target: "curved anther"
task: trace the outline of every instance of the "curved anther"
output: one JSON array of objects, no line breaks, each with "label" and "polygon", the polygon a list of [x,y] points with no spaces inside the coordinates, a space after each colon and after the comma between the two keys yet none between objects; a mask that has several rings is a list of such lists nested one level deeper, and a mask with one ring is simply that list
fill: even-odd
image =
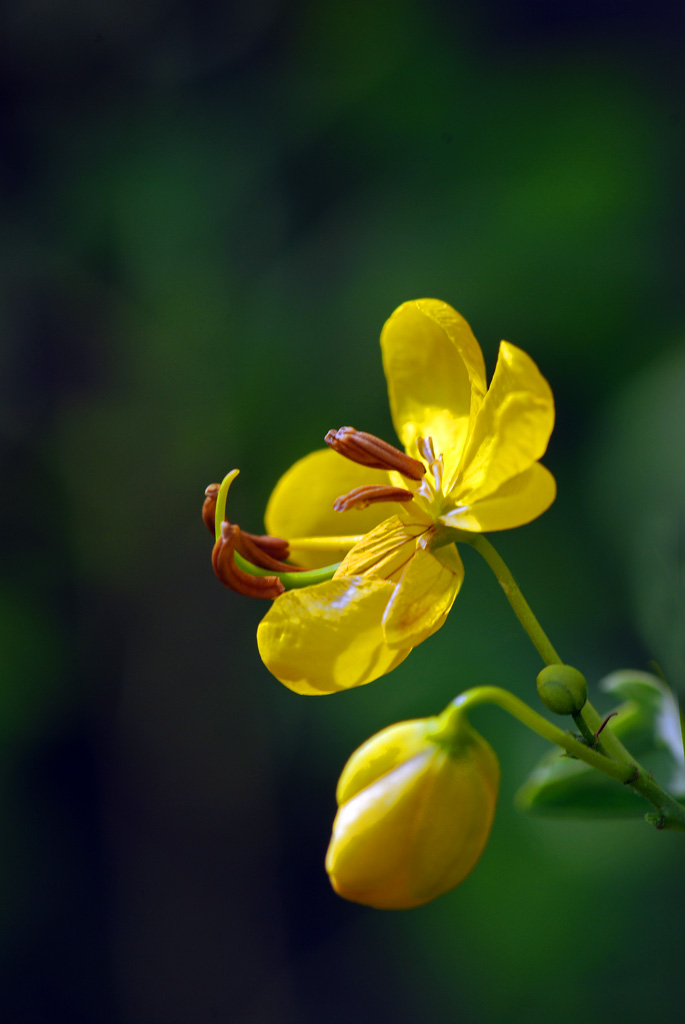
[{"label": "curved anther", "polygon": [[418,481],[425,474],[425,468],[420,461],[412,458],[393,446],[372,434],[357,430],[349,425],[335,430],[329,430],[324,439],[333,450],[359,464],[388,471],[395,470],[407,478]]},{"label": "curved anther", "polygon": [[235,564],[234,554],[240,539],[241,532],[239,526],[223,522],[221,528],[221,536],[215,544],[212,554],[212,565],[219,580],[230,589],[247,596],[274,599],[284,592],[285,587],[277,576],[256,576],[241,569]]},{"label": "curved anther", "polygon": [[[265,556],[283,563],[279,568],[279,571],[297,571],[295,567],[283,562],[289,555],[289,542],[283,538],[270,535],[255,535],[242,530],[241,535],[243,539],[248,538],[250,542],[262,552],[261,558]],[[276,566],[264,565],[258,562],[263,568],[272,568],[276,569]]]},{"label": "curved anther", "polygon": [[269,569],[275,572],[295,572],[306,571],[300,567],[292,565],[278,559],[270,553],[269,547],[275,551],[282,551],[286,557],[289,552],[288,542],[280,538],[267,535],[263,537],[258,537],[240,530],[236,543],[236,550],[253,564],[261,568]]},{"label": "curved anther", "polygon": [[202,517],[205,524],[210,533],[214,536],[215,532],[215,515],[217,500],[220,488],[219,483],[211,483],[205,490],[205,498],[202,509]]},{"label": "curved anther", "polygon": [[414,496],[412,492],[407,489],[389,486],[368,485],[353,489],[348,494],[338,497],[335,501],[333,507],[335,511],[344,512],[353,509],[362,509],[379,502],[410,502]]}]

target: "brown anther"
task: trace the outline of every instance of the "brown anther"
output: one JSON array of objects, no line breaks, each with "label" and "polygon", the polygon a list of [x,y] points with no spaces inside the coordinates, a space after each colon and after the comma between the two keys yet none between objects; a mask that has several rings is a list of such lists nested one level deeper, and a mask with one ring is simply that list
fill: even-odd
[{"label": "brown anther", "polygon": [[[279,537],[268,535],[256,535],[242,531],[242,537],[246,537],[261,550],[264,554],[280,561],[284,561],[289,555],[289,544],[287,540]],[[293,569],[294,567],[286,565],[285,569]],[[266,565],[261,567],[270,567]]]},{"label": "brown anther", "polygon": [[274,576],[258,576],[245,572],[236,565],[234,556],[241,532],[238,526],[223,522],[221,529],[221,536],[215,545],[212,554],[212,565],[219,580],[230,589],[245,596],[273,599],[283,593],[285,588],[281,580]]},{"label": "brown anther", "polygon": [[388,486],[369,485],[356,488],[345,495],[338,497],[335,501],[333,507],[335,511],[344,512],[353,509],[363,509],[372,504],[383,502],[406,502],[411,501],[414,495],[408,489]]},{"label": "brown anther", "polygon": [[425,474],[425,468],[420,461],[412,458],[403,452],[374,435],[347,426],[328,431],[324,440],[333,450],[355,462],[373,468],[398,471],[407,478],[418,481]]},{"label": "brown anther", "polygon": [[205,491],[205,500],[203,504],[202,513],[203,520],[207,528],[213,536],[215,533],[215,516],[216,504],[220,486],[217,482],[208,486]]},{"label": "brown anther", "polygon": [[267,536],[263,537],[258,537],[240,530],[236,543],[236,550],[253,565],[276,572],[296,572],[305,571],[303,568],[289,564],[278,559],[268,552],[268,544],[264,546],[263,541],[274,541],[274,549],[279,550],[284,547],[286,557],[289,551],[288,542],[280,538]]}]

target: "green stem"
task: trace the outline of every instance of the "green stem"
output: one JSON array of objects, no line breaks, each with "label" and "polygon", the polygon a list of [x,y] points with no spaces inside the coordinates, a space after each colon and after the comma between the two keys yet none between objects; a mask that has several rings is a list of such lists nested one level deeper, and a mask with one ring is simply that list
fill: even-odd
[{"label": "green stem", "polygon": [[628,785],[655,807],[655,813],[647,814],[647,820],[659,829],[671,829],[685,832],[685,807],[677,801],[658,784],[644,768],[631,759],[630,763],[616,761],[558,728],[508,691],[498,687],[485,686],[473,688],[464,692],[453,701],[445,713],[446,717],[463,714],[466,710],[479,704],[490,703],[499,706],[540,736],[561,747],[571,756],[580,760],[623,784]]},{"label": "green stem", "polygon": [[[548,638],[524,597],[509,568],[490,542],[481,534],[467,534],[463,531],[459,540],[468,543],[482,556],[494,573],[512,608],[546,665],[561,664],[562,660]],[[596,748],[610,755],[615,761],[634,766],[637,762],[609,728],[603,729],[601,744],[597,743],[595,738],[604,720],[588,700],[580,713],[574,716],[577,727],[586,740],[595,742]]]},{"label": "green stem", "polygon": [[577,727],[580,733],[588,744],[598,747],[598,745],[594,734],[589,727],[581,712],[574,712],[572,716]]},{"label": "green stem", "polygon": [[546,665],[563,663],[524,597],[509,568],[484,535],[475,533],[469,534],[462,532],[460,539],[470,544],[484,559],[493,571],[513,610]]},{"label": "green stem", "polygon": [[543,738],[563,748],[570,756],[584,761],[594,768],[625,784],[629,783],[635,772],[634,766],[616,762],[588,746],[580,740],[557,727],[531,708],[523,701],[505,689],[491,686],[471,688],[455,698],[450,707],[463,712],[476,705],[488,703],[497,705]]},{"label": "green stem", "polygon": [[[644,771],[633,756],[618,738],[609,726],[602,727],[607,718],[600,715],[588,699],[578,716],[581,721],[595,738],[601,730],[601,745],[608,755],[626,764],[636,765]],[[584,732],[583,726],[579,724],[579,728]],[[596,742],[596,746],[600,746],[600,742]]]}]

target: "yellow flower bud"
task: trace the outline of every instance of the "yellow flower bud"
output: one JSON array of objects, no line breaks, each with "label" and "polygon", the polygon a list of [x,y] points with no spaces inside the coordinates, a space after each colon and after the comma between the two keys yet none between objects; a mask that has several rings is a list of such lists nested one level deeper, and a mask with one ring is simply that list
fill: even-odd
[{"label": "yellow flower bud", "polygon": [[335,892],[349,900],[383,909],[402,909],[420,906],[459,884],[474,868],[486,845],[495,811],[500,776],[498,760],[489,744],[471,728],[463,714],[450,707],[442,716],[396,724],[373,736],[352,755],[343,771],[337,788],[338,809],[326,858],[326,867]]}]

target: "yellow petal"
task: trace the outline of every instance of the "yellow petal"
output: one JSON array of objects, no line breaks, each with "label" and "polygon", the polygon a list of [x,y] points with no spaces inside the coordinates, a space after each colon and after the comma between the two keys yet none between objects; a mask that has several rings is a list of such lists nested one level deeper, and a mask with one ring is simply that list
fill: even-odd
[{"label": "yellow petal", "polygon": [[[333,510],[334,500],[357,487],[371,484],[386,485],[390,483],[389,473],[356,464],[328,448],[313,452],[296,462],[278,481],[267,504],[265,520],[267,533],[289,539],[300,537],[329,537],[364,534],[388,516],[388,506],[376,505],[363,509],[340,513]],[[302,550],[291,544],[291,558],[294,563],[309,568],[317,568],[338,561],[349,547],[320,551]]]},{"label": "yellow petal", "polygon": [[416,441],[418,437],[433,437],[436,454],[444,453],[448,474],[455,471],[472,422],[485,394],[486,387],[485,370],[481,350],[467,322],[447,304],[433,299],[422,299],[408,302],[399,307],[386,322],[381,335],[381,345],[393,420],[397,432],[410,455],[417,456]]},{"label": "yellow petal", "polygon": [[276,599],[258,628],[257,637],[260,655],[268,669],[287,687],[301,694],[322,694],[363,685],[391,671],[408,655],[411,647],[389,649],[385,641],[381,624],[384,611],[394,585],[379,578],[337,578],[315,586],[287,591]]},{"label": "yellow petal", "polygon": [[539,463],[534,463],[529,469],[503,484],[499,489],[485,499],[474,502],[473,506],[462,506],[442,517],[440,521],[448,526],[475,532],[487,532],[517,527],[530,522],[547,510],[556,497],[556,483],[551,473]]},{"label": "yellow petal", "polygon": [[392,647],[416,646],[441,626],[454,601],[462,583],[464,574],[463,565],[455,547],[451,545],[433,553],[418,547],[388,604],[383,620],[383,626],[387,643]]},{"label": "yellow petal", "polygon": [[422,751],[407,751],[407,758],[351,795],[338,809],[326,858],[326,868],[335,891],[346,898],[378,908],[397,909],[414,907],[425,903],[460,883],[473,869],[485,848],[494,816],[499,782],[499,765],[491,747],[474,732],[472,744],[454,756],[446,750],[426,745]]},{"label": "yellow petal", "polygon": [[502,341],[492,382],[475,422],[459,475],[450,492],[456,504],[470,504],[494,493],[505,482],[525,471],[544,454],[554,423],[554,404],[551,389],[531,358],[521,350],[506,342]]},{"label": "yellow petal", "polygon": [[428,528],[425,523],[406,522],[398,516],[390,516],[366,535],[350,551],[341,563],[336,573],[336,577],[372,574],[386,579],[403,570],[414,553],[417,538]]},{"label": "yellow petal", "polygon": [[[425,901],[414,897],[408,871],[413,842],[413,829],[424,812],[426,793],[430,791],[434,773],[434,763],[440,752],[425,749],[384,775],[340,807],[334,820],[331,840],[326,858],[326,868],[335,891],[344,898],[381,909],[408,909]],[[450,810],[440,806],[438,813],[448,818]],[[437,820],[436,808],[431,806],[433,820]],[[458,816],[458,805],[451,811]]]},{"label": "yellow petal", "polygon": [[339,805],[345,803],[380,777],[416,755],[427,749],[427,737],[435,727],[434,719],[424,718],[395,724],[384,729],[370,738],[350,756],[341,774],[336,790],[336,799]]},{"label": "yellow petal", "polygon": [[[485,849],[495,814],[499,785],[499,764],[493,750],[483,738],[474,734],[475,746],[454,759],[446,758],[449,768],[434,774],[432,790],[427,798],[424,812],[416,821],[409,874],[413,881],[413,894],[417,903],[424,903],[460,884],[472,871]],[[435,815],[436,809],[454,808],[456,813]]]}]

